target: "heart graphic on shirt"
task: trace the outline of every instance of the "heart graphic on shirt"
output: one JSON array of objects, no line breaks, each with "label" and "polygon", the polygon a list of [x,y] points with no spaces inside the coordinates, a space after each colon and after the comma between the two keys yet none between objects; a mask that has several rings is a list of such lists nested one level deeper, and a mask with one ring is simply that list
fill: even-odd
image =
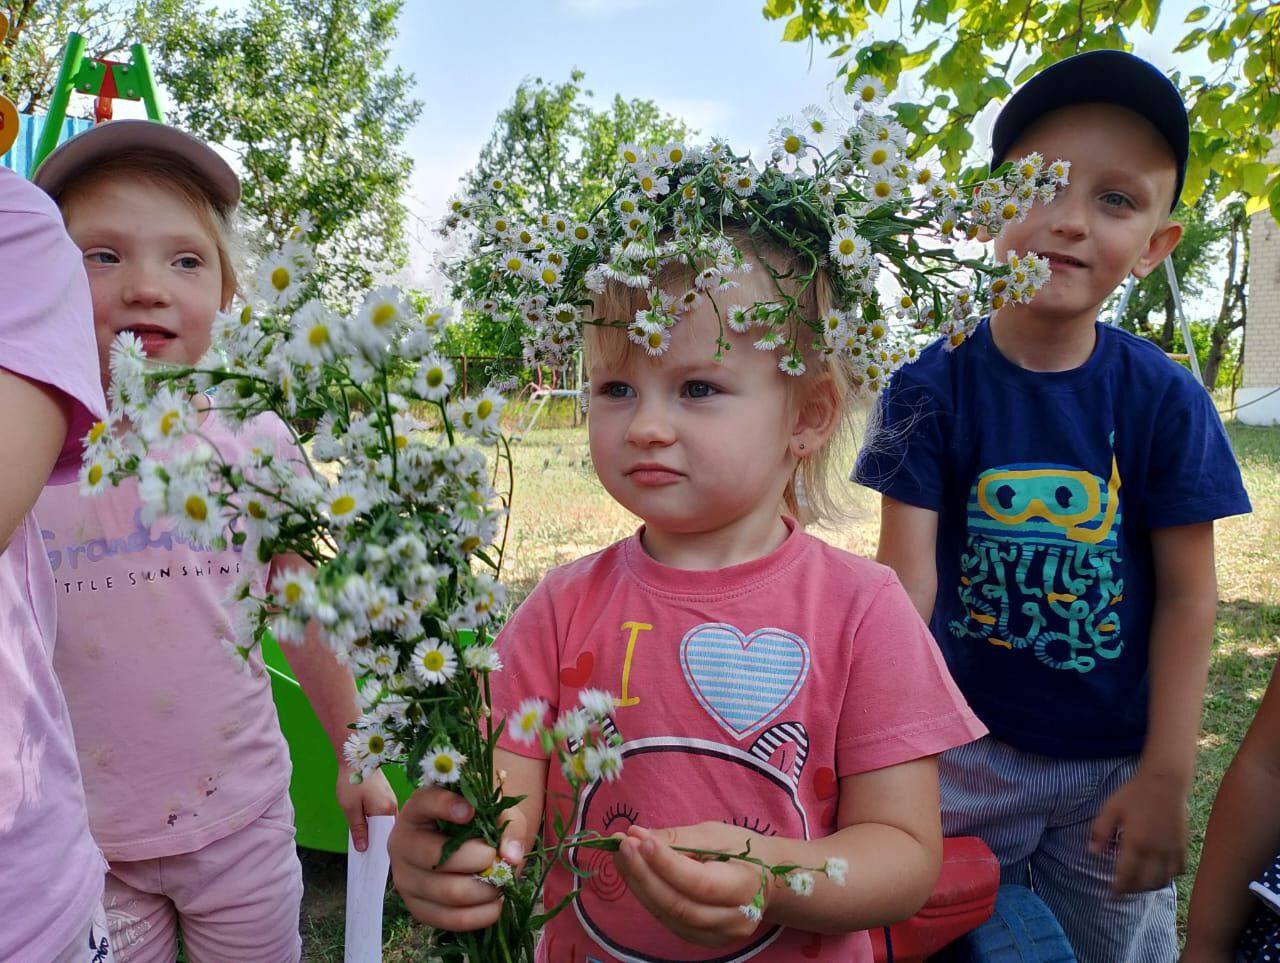
[{"label": "heart graphic on shirt", "polygon": [[560,674],[560,680],[563,685],[572,688],[579,688],[585,686],[592,674],[594,667],[594,654],[590,650],[580,654],[575,665],[561,669]]},{"label": "heart graphic on shirt", "polygon": [[837,795],[838,789],[838,783],[834,771],[829,767],[824,766],[817,769],[814,775],[814,790],[819,799],[827,800]]},{"label": "heart graphic on shirt", "polygon": [[734,626],[724,623],[705,623],[688,631],[680,644],[680,660],[685,679],[696,699],[714,720],[736,739],[740,740],[770,723],[792,703],[808,675],[811,654],[805,641],[795,634],[776,628],[761,628],[747,635]]}]

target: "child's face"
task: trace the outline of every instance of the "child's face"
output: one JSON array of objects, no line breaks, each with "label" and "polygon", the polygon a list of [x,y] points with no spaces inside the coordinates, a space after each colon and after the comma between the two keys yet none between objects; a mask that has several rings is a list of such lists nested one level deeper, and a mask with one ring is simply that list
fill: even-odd
[{"label": "child's face", "polygon": [[1070,160],[1070,182],[1049,205],[1035,204],[1025,221],[1008,226],[994,244],[1001,261],[1008,252],[1035,252],[1051,259],[1051,281],[1038,293],[1028,310],[1037,316],[1066,321],[1088,318],[1091,322],[1104,299],[1131,273],[1145,278],[1175,246],[1182,230],[1168,218],[1176,177],[1175,163],[1169,147],[1150,123],[1133,112],[1112,104],[1077,104],[1054,111],[1029,128],[1009,152],[1008,159],[1015,159],[1038,150],[1047,160]]},{"label": "child's face", "polygon": [[108,380],[110,344],[120,332],[136,333],[149,357],[177,364],[195,364],[209,348],[214,318],[221,306],[222,280],[217,244],[182,196],[144,180],[124,176],[97,182],[80,189],[64,212],[69,234],[82,252],[92,297],[95,328],[104,383]]},{"label": "child's face", "polygon": [[[589,439],[594,469],[612,497],[652,528],[677,535],[720,531],[747,517],[777,509],[795,464],[790,449],[794,416],[776,352],[754,349],[751,337],[724,331],[732,346],[718,363],[713,359],[718,324],[711,305],[705,301],[676,323],[668,351],[656,360],[647,359],[642,349],[633,348],[619,367],[598,360],[590,368]],[[755,303],[752,293],[733,292],[743,304]]]}]

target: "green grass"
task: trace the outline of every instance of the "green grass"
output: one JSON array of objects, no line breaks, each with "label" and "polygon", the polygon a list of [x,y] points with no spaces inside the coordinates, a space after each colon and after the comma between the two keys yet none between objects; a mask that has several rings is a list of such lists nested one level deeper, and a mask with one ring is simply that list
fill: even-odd
[{"label": "green grass", "polygon": [[[1210,808],[1220,780],[1254,714],[1280,649],[1280,464],[1280,429],[1249,428],[1232,424],[1228,428],[1254,507],[1254,515],[1224,520],[1218,525],[1217,556],[1221,602],[1207,693],[1197,776],[1191,798],[1192,845],[1188,872],[1180,881],[1180,913],[1184,913]],[[591,471],[583,429],[562,427],[571,421],[571,410],[561,403],[550,419],[514,447],[516,486],[503,578],[511,588],[514,603],[525,596],[548,568],[590,553],[633,531],[638,521],[607,498]],[[303,857],[307,891],[303,912],[304,958],[310,962],[342,960],[344,858],[308,853]],[[836,529],[817,532],[833,544],[863,554],[874,553],[877,524],[877,495],[857,488],[850,492],[850,520]],[[389,897],[384,919],[385,957],[389,963],[427,958],[425,931],[414,925],[397,896]]]}]

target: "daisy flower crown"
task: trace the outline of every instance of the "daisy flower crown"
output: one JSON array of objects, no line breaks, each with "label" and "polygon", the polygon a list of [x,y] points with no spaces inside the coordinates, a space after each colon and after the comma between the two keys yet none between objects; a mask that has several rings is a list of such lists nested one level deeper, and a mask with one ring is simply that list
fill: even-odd
[{"label": "daisy flower crown", "polygon": [[[724,328],[754,335],[756,349],[777,351],[782,372],[802,375],[811,345],[824,361],[846,363],[854,387],[877,392],[896,368],[916,355],[914,332],[936,332],[954,349],[985,314],[1010,302],[1028,302],[1049,277],[1048,263],[1032,254],[1012,255],[1003,265],[957,251],[959,243],[996,235],[1068,182],[1068,163],[1031,154],[985,178],[956,184],[907,154],[907,131],[882,104],[883,89],[872,79],[858,83],[854,117],[837,135],[817,107],[780,121],[770,134],[771,154],[762,167],[717,139],[701,147],[676,142],[652,146],[620,145],[617,184],[585,219],[560,211],[529,212],[510,202],[505,180],[495,175],[480,192],[452,198],[441,233],[462,236],[464,253],[443,266],[465,307],[514,332],[529,364],[564,365],[580,349],[583,324],[616,325],[651,355],[662,355],[681,316],[706,300],[721,323],[716,355],[726,347]],[[721,297],[757,264],[770,275],[776,296],[747,305],[726,306]],[[602,317],[599,312],[610,284],[635,290],[643,305],[631,318]],[[829,277],[835,303],[823,315],[804,311],[800,302],[821,271]],[[736,239],[746,236],[756,245],[788,251],[796,266],[783,274],[761,256],[749,256]],[[679,262],[692,285],[668,291],[661,282]]]}]

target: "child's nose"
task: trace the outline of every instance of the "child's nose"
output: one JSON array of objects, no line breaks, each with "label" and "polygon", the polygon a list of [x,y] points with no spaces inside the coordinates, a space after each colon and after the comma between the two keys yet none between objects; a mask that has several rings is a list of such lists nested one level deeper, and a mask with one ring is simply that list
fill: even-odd
[{"label": "child's nose", "polygon": [[1052,203],[1046,209],[1046,213],[1052,220],[1052,230],[1054,234],[1062,237],[1079,238],[1088,233],[1088,224],[1087,209],[1088,197],[1086,193],[1081,191],[1072,191],[1069,187],[1061,190]]},{"label": "child's nose", "polygon": [[139,265],[131,269],[125,279],[122,289],[122,297],[127,304],[146,307],[166,306],[171,298],[167,287],[155,271],[145,266]]},{"label": "child's nose", "polygon": [[626,440],[629,444],[645,447],[672,444],[675,439],[674,429],[665,407],[655,400],[638,404],[634,415],[627,427]]}]

